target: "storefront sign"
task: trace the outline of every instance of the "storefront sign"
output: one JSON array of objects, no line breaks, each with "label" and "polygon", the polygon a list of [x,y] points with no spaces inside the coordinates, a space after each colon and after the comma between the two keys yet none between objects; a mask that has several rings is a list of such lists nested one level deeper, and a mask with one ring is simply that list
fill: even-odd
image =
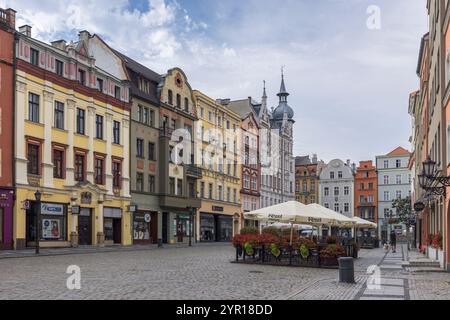
[{"label": "storefront sign", "polygon": [[59,239],[60,237],[60,220],[52,219],[43,219],[42,222],[42,237],[45,239]]},{"label": "storefront sign", "polygon": [[224,208],[222,207],[216,206],[212,206],[212,210],[218,212],[224,212]]},{"label": "storefront sign", "polygon": [[41,214],[44,215],[52,215],[63,216],[64,214],[64,205],[56,204],[50,204],[45,203],[41,204]]},{"label": "storefront sign", "polygon": [[422,202],[416,202],[414,205],[414,210],[417,212],[422,212],[425,208],[425,204]]},{"label": "storefront sign", "polygon": [[313,223],[320,223],[323,221],[321,220],[323,219],[319,218],[308,217],[308,222]]},{"label": "storefront sign", "polygon": [[22,202],[23,207],[21,207],[25,210],[30,210],[31,208],[31,202],[28,200],[26,200]]}]

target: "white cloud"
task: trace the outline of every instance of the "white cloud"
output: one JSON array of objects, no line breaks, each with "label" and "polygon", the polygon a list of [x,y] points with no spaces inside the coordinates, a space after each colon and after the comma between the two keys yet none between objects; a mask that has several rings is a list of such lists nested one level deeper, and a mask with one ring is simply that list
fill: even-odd
[{"label": "white cloud", "polygon": [[[76,39],[76,32],[84,29],[101,35],[114,47],[161,73],[174,66],[180,66],[185,70],[193,87],[202,91],[214,98],[243,98],[251,96],[258,100],[262,93],[262,81],[266,79],[270,106],[276,106],[280,80],[280,66],[286,65],[286,84],[290,93],[289,102],[296,114],[295,149],[296,154],[316,153],[328,160],[335,158],[370,159],[399,145],[408,146],[409,122],[406,110],[409,93],[417,89],[418,83],[415,73],[420,38],[427,28],[426,0],[378,0],[381,9],[382,27],[381,31],[371,31],[366,28],[367,8],[373,2],[369,0],[330,0],[317,2],[292,0],[202,1],[201,7],[192,2],[151,0],[148,13],[128,9],[131,0],[40,0],[0,0],[0,7],[13,6],[19,13],[19,23],[33,24],[33,34],[43,40],[49,41],[61,38]],[[198,15],[205,11],[207,16]]]}]

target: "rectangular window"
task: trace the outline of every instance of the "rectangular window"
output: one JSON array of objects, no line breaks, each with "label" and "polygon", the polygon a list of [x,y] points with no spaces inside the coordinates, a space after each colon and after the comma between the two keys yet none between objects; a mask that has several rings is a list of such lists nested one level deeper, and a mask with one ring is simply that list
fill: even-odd
[{"label": "rectangular window", "polygon": [[237,191],[235,188],[233,191],[233,202],[236,203],[237,203]]},{"label": "rectangular window", "polygon": [[229,202],[231,201],[231,189],[229,186],[227,189],[227,196],[226,201]]},{"label": "rectangular window", "polygon": [[218,186],[218,199],[219,201],[223,201],[223,188],[222,186]]},{"label": "rectangular window", "polygon": [[338,173],[338,178],[341,179],[343,178],[343,173],[344,172],[340,171]]},{"label": "rectangular window", "polygon": [[325,188],[324,189],[324,196],[329,196],[329,188],[327,187]]},{"label": "rectangular window", "polygon": [[56,59],[56,73],[58,76],[63,77],[63,71],[64,65],[62,61]]},{"label": "rectangular window", "polygon": [[84,70],[80,69],[78,71],[78,78],[79,82],[83,85],[85,85],[86,81],[86,72]]},{"label": "rectangular window", "polygon": [[396,160],[396,168],[401,168],[401,160]]},{"label": "rectangular window", "polygon": [[185,98],[184,101],[184,110],[187,112],[189,112],[189,102],[188,98]]},{"label": "rectangular window", "polygon": [[30,62],[32,65],[39,66],[39,51],[35,49],[31,48],[30,49]]},{"label": "rectangular window", "polygon": [[65,170],[64,165],[64,151],[58,149],[54,149],[53,152],[53,159],[54,171],[53,175],[55,179],[64,179],[64,174]]},{"label": "rectangular window", "polygon": [[183,194],[183,180],[179,179],[177,181],[177,194],[178,196],[182,196]]},{"label": "rectangular window", "polygon": [[349,212],[349,203],[345,203],[344,206],[344,212],[347,213]]},{"label": "rectangular window", "polygon": [[256,192],[257,188],[257,179],[256,177],[252,177],[251,180],[251,186],[252,190],[255,190]]},{"label": "rectangular window", "polygon": [[149,175],[149,192],[151,193],[155,193],[156,187],[155,189],[156,185],[155,180],[155,176],[151,175]]},{"label": "rectangular window", "polygon": [[121,88],[119,86],[115,86],[114,97],[119,100],[121,99]]},{"label": "rectangular window", "polygon": [[205,183],[203,182],[201,182],[200,187],[200,196],[202,199],[205,198]]},{"label": "rectangular window", "polygon": [[121,141],[120,136],[120,122],[116,121],[114,121],[113,124],[113,143],[119,145]]},{"label": "rectangular window", "polygon": [[96,184],[99,185],[104,185],[104,160],[101,158],[95,158],[95,165],[94,169],[95,173],[94,179]]},{"label": "rectangular window", "polygon": [[350,193],[350,188],[348,187],[344,187],[344,195],[349,195]]},{"label": "rectangular window", "polygon": [[143,122],[144,124],[148,124],[149,122],[149,110],[148,108],[144,108],[143,113]]},{"label": "rectangular window", "polygon": [[178,94],[176,96],[176,107],[181,109],[181,96],[182,95]]},{"label": "rectangular window", "polygon": [[116,189],[121,189],[122,184],[121,183],[121,162],[117,161],[113,161],[112,165],[113,183],[113,187]]},{"label": "rectangular window", "polygon": [[175,178],[170,178],[169,181],[169,194],[171,195],[175,195]]},{"label": "rectangular window", "polygon": [[339,187],[335,187],[334,190],[334,196],[339,196],[340,191],[339,193]]},{"label": "rectangular window", "polygon": [[396,178],[396,184],[402,184],[402,179],[401,175],[397,175]]},{"label": "rectangular window", "polygon": [[388,185],[389,183],[389,176],[385,175],[383,178],[383,181],[385,185]]},{"label": "rectangular window", "polygon": [[388,191],[385,191],[384,194],[384,201],[390,201],[390,195]]},{"label": "rectangular window", "polygon": [[374,199],[373,195],[369,195],[368,197],[368,201],[370,204],[374,203]]},{"label": "rectangular window", "polygon": [[155,154],[155,144],[150,142],[149,141],[148,148],[148,160],[155,161],[156,161]]},{"label": "rectangular window", "polygon": [[85,135],[85,110],[77,108],[77,134]]},{"label": "rectangular window", "polygon": [[396,191],[396,199],[402,199],[402,192],[400,191]]},{"label": "rectangular window", "polygon": [[103,84],[103,80],[99,78],[97,78],[97,90],[101,92],[103,92],[104,85]]},{"label": "rectangular window", "polygon": [[28,174],[37,175],[41,174],[40,173],[40,146],[38,145],[32,144],[28,144],[27,156],[28,162],[28,166],[27,168]]},{"label": "rectangular window", "polygon": [[84,182],[85,180],[85,156],[83,155],[77,154],[75,157],[75,180],[79,182]]},{"label": "rectangular window", "polygon": [[168,90],[168,103],[169,105],[173,105],[173,94],[172,90]]},{"label": "rectangular window", "polygon": [[330,172],[330,179],[335,179],[335,172]]},{"label": "rectangular window", "polygon": [[389,167],[389,161],[388,160],[384,160],[384,169],[388,169]]},{"label": "rectangular window", "polygon": [[144,186],[143,173],[139,172],[136,175],[136,190],[137,192],[141,192],[145,191],[143,189]]},{"label": "rectangular window", "polygon": [[96,138],[102,140],[103,140],[104,126],[104,120],[103,116],[99,115],[96,115]]},{"label": "rectangular window", "polygon": [[149,115],[150,113],[149,118],[149,125],[153,127],[155,126],[155,112],[152,110],[150,110]]},{"label": "rectangular window", "polygon": [[144,151],[143,148],[144,141],[141,139],[137,138],[136,151],[138,159],[139,158],[143,158]]},{"label": "rectangular window", "polygon": [[39,100],[40,96],[32,93],[29,93],[29,101],[28,116],[28,120],[37,123],[39,123],[39,119],[40,119],[39,115],[40,113]]},{"label": "rectangular window", "polygon": [[209,184],[209,191],[208,189],[209,193],[209,199],[211,199],[212,201],[213,197],[213,184]]},{"label": "rectangular window", "polygon": [[248,175],[244,175],[244,187],[245,189],[249,189],[249,177]]},{"label": "rectangular window", "polygon": [[55,128],[64,130],[64,104],[60,102],[56,101],[55,102],[55,107],[54,118],[54,122]]},{"label": "rectangular window", "polygon": [[340,207],[339,203],[335,203],[334,206],[334,210],[335,212],[339,212],[340,211]]}]

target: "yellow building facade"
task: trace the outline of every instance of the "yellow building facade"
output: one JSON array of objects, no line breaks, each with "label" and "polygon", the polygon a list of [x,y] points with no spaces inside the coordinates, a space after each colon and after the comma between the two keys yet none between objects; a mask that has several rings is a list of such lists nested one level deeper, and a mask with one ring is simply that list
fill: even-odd
[{"label": "yellow building facade", "polygon": [[[42,247],[66,247],[82,245],[110,245],[115,244],[128,245],[132,243],[132,228],[130,212],[129,167],[129,138],[130,134],[129,91],[126,72],[119,59],[100,38],[82,31],[79,42],[67,45],[63,40],[48,45],[31,38],[31,30],[21,30],[17,44],[15,144],[15,179],[17,187],[14,220],[15,249],[34,247],[37,233]],[[37,190],[42,194],[40,209],[35,198]],[[95,64],[97,59],[110,66],[115,65],[113,69]],[[39,220],[37,224],[35,218],[40,210]]]},{"label": "yellow building facade", "polygon": [[199,91],[193,92],[199,120],[196,124],[197,130],[196,149],[199,165],[202,169],[202,178],[198,183],[198,192],[201,199],[201,206],[197,214],[197,240],[203,242],[226,242],[232,240],[233,235],[239,233],[241,226],[241,201],[240,197],[241,183],[241,167],[238,158],[238,146],[241,121],[240,116]]}]

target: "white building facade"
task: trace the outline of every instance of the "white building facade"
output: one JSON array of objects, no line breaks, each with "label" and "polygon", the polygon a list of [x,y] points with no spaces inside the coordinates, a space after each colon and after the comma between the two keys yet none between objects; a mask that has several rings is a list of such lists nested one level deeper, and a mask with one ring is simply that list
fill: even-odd
[{"label": "white building facade", "polygon": [[330,162],[321,172],[319,180],[319,201],[320,205],[335,211],[348,217],[354,217],[354,167],[350,163],[350,159],[346,162],[336,159]]},{"label": "white building facade", "polygon": [[376,157],[376,164],[378,175],[378,202],[379,214],[378,218],[379,232],[379,236],[382,242],[389,240],[389,235],[392,230],[396,230],[403,233],[406,227],[398,223],[389,223],[394,221],[390,220],[396,218],[396,213],[392,206],[393,200],[400,198],[405,198],[411,196],[411,172],[408,168],[410,157],[410,152],[400,147],[385,155]]}]

